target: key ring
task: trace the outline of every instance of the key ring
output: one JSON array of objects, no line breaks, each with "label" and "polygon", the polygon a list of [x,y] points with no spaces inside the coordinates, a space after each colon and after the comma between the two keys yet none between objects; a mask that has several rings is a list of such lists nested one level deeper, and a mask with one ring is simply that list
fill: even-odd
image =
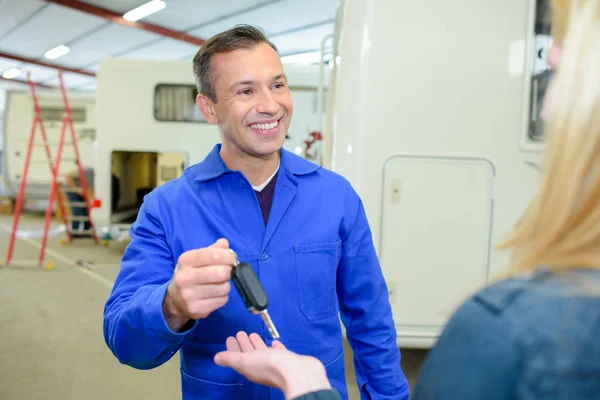
[{"label": "key ring", "polygon": [[240,263],[239,261],[236,253],[233,249],[229,248],[227,249],[236,256],[236,258],[233,264],[234,267],[237,267]]}]

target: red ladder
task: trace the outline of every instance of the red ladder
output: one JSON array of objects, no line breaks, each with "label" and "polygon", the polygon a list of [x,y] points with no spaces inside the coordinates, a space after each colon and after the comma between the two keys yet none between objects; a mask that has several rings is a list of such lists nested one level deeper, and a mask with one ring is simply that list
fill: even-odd
[{"label": "red ladder", "polygon": [[[87,209],[87,217],[66,216],[65,203],[60,197],[57,202],[66,230],[68,241],[71,242],[73,237],[69,221],[87,221],[90,227],[89,231],[81,233],[90,233],[96,244],[99,242],[91,216],[91,205],[87,189],[87,184],[81,163],[70,108],[62,75],[60,70],[59,77],[61,90],[65,111],[62,122],[60,137],[58,144],[57,156],[52,166],[52,158],[34,84],[29,73],[28,81],[34,104],[35,115],[28,143],[26,156],[23,169],[23,173],[17,198],[10,240],[5,265],[9,265],[12,259],[16,235],[25,196],[25,190],[31,155],[31,151],[35,140],[36,127],[40,125],[43,142],[52,176],[52,180],[45,217],[43,236],[37,266],[41,266],[44,260],[48,234],[53,211],[54,200],[57,195],[59,184],[60,165],[65,139],[66,131],[69,130],[71,139],[69,143],[73,145],[75,156],[74,160],[77,166],[81,187],[81,194],[84,199],[83,203],[68,203],[73,207],[81,207]],[[78,191],[80,190],[65,187],[65,191]]]}]

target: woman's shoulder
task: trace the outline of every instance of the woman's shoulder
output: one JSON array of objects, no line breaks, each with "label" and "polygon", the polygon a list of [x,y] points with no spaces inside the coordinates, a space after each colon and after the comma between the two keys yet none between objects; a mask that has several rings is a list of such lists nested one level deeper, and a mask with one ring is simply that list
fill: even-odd
[{"label": "woman's shoulder", "polygon": [[556,301],[560,302],[566,300],[584,302],[600,302],[600,269],[588,268],[569,268],[556,271],[543,267],[539,267],[533,271],[505,278],[495,282],[477,292],[470,299],[493,313],[503,313],[508,310],[521,309],[538,306],[547,307],[548,302]]}]

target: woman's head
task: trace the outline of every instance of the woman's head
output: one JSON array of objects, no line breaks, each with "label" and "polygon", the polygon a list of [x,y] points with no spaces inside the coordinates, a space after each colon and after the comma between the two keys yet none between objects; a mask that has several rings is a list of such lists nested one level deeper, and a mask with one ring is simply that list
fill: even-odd
[{"label": "woman's head", "polygon": [[500,247],[514,249],[513,272],[522,272],[544,265],[553,268],[576,266],[600,268],[600,0],[553,0],[553,48],[549,55],[549,61],[556,73],[548,94],[545,108],[546,128],[546,150],[540,188],[529,207],[519,222],[511,238]]}]

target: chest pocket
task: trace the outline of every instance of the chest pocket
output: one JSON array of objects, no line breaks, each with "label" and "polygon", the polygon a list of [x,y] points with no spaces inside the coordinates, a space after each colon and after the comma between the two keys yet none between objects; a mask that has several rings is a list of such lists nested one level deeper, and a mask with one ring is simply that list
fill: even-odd
[{"label": "chest pocket", "polygon": [[338,314],[338,305],[336,289],[336,281],[337,269],[341,254],[341,240],[337,242],[305,245],[298,245],[294,246],[298,286],[299,303],[301,311],[310,322]]}]

